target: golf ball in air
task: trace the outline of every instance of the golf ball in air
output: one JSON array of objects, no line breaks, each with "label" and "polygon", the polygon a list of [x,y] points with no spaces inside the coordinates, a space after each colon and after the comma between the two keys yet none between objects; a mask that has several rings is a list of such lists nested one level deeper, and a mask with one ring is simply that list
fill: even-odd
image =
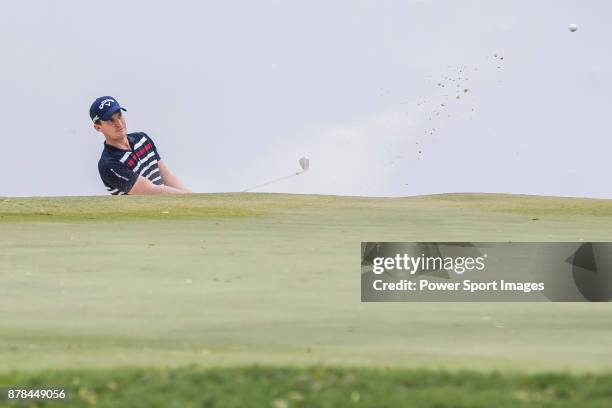
[{"label": "golf ball in air", "polygon": [[569,25],[569,29],[571,32],[575,32],[577,29],[577,25],[575,24],[571,24]]}]

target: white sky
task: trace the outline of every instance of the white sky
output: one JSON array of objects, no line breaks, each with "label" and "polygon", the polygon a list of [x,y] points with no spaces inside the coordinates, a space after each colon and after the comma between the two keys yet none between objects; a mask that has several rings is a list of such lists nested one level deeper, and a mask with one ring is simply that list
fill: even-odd
[{"label": "white sky", "polygon": [[[256,1],[199,2],[195,1],[108,1],[104,2],[28,0],[0,5],[0,78],[3,158],[0,196],[17,196],[106,194],[96,168],[104,138],[93,130],[88,117],[89,104],[100,95],[113,95],[127,108],[128,131],[146,131],[155,141],[164,160],[195,192],[236,191],[299,171],[298,158],[309,156],[311,171],[256,191],[304,193],[394,196],[466,191],[601,197],[612,197],[609,130],[612,50],[610,46],[612,3],[568,1]],[[576,33],[568,32],[570,22],[579,25]]]}]

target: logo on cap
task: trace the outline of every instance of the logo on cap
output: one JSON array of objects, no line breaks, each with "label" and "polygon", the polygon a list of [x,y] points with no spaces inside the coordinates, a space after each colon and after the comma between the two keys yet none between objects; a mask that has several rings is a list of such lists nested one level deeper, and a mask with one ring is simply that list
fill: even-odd
[{"label": "logo on cap", "polygon": [[103,109],[104,106],[108,106],[110,107],[113,102],[116,102],[112,99],[104,99],[99,106],[99,109]]}]

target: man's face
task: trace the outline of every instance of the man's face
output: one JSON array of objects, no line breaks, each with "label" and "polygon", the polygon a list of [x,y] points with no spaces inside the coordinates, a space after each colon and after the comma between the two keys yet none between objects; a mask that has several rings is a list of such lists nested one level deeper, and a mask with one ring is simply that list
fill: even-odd
[{"label": "man's face", "polygon": [[125,137],[127,133],[126,121],[123,115],[121,110],[119,110],[113,114],[110,120],[104,121],[100,120],[98,124],[94,124],[94,128],[98,131],[104,134],[107,138],[114,139],[121,139]]}]

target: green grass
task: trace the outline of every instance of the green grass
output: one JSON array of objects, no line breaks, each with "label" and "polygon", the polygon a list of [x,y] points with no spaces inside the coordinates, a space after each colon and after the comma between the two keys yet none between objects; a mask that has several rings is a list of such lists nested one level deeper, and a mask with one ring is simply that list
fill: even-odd
[{"label": "green grass", "polygon": [[421,370],[309,367],[305,368],[252,367],[203,369],[192,366],[178,369],[126,369],[102,371],[79,370],[55,372],[44,372],[34,375],[0,376],[0,383],[4,387],[32,389],[43,388],[65,389],[69,398],[61,403],[22,401],[4,401],[7,407],[55,406],[68,407],[183,407],[268,407],[272,408],[295,407],[420,407],[424,408],[555,407],[609,407],[612,400],[612,375],[575,375],[564,373],[519,374],[494,372],[486,374],[470,371],[449,372]]},{"label": "green grass", "polygon": [[326,212],[331,211],[368,212],[404,210],[412,209],[438,211],[467,209],[489,213],[501,213],[531,216],[566,217],[612,217],[612,206],[610,200],[495,194],[464,194],[460,193],[402,198],[379,198],[301,195],[225,193],[221,194],[198,194],[174,196],[123,196],[6,198],[0,197],[0,221],[33,221],[37,222],[102,220],[107,221],[176,219],[228,218],[264,215],[298,214],[305,211],[314,214],[318,210]]},{"label": "green grass", "polygon": [[424,197],[420,198],[424,200],[430,199],[433,203],[443,203],[448,206],[455,206],[459,208],[467,206],[471,208],[492,212],[496,212],[535,216],[558,217],[588,216],[595,217],[612,217],[612,206],[610,200],[561,197],[547,197],[528,195],[486,194],[458,194],[444,194]]},{"label": "green grass", "polygon": [[[567,303],[360,303],[360,241],[612,241],[612,201],[526,196],[459,194],[403,198],[372,198],[259,194],[198,194],[189,196],[12,198],[0,200],[0,374],[17,370],[16,379],[63,377],[69,370],[82,369],[90,388],[122,373],[124,366],[152,374],[151,387],[169,388],[154,379],[167,369],[195,364],[202,368],[177,372],[177,376],[227,375],[252,364],[265,364],[263,379],[287,369],[288,381],[305,366],[333,366],[350,373],[354,367],[369,367],[373,370],[358,371],[370,382],[386,367],[396,370],[433,370],[422,375],[443,375],[436,370],[472,370],[484,382],[491,371],[520,373],[515,378],[546,371],[581,373],[606,373],[612,371],[612,330],[609,304]],[[479,406],[464,397],[439,401],[438,406]],[[524,406],[535,405],[530,394],[508,392],[507,402],[522,398]],[[267,404],[291,391],[289,382],[266,396]],[[391,398],[397,385],[391,374],[381,401]],[[434,407],[438,397],[433,388],[418,397]],[[325,402],[348,397],[349,387],[334,395],[331,388]],[[588,380],[570,376],[566,381],[577,384]],[[574,398],[591,398],[587,391]],[[323,402],[304,405],[325,406]]]}]

